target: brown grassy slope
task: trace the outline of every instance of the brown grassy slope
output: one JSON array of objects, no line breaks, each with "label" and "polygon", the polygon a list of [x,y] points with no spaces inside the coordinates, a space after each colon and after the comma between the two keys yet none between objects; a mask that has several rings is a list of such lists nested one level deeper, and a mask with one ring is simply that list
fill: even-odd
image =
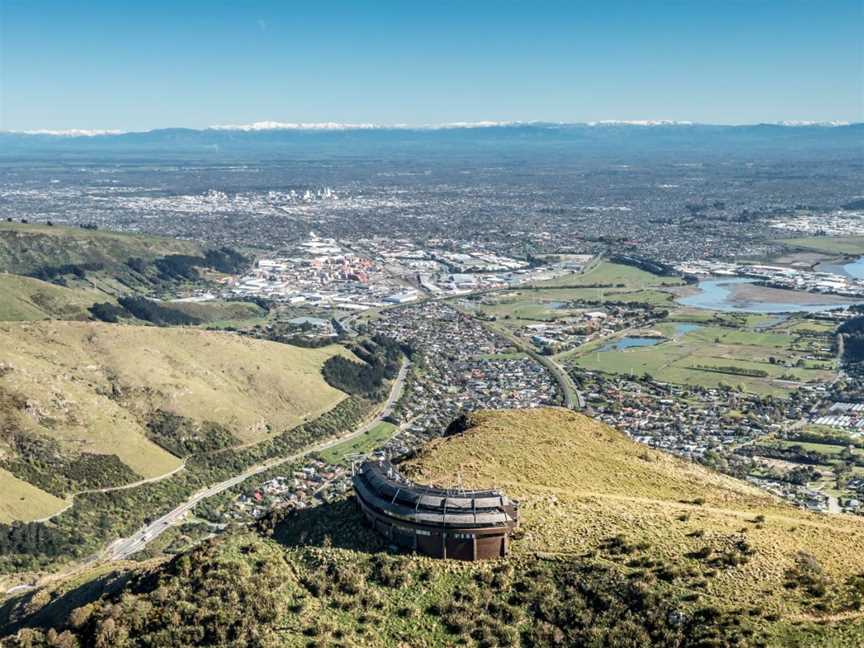
[{"label": "brown grassy slope", "polygon": [[633,541],[648,542],[656,557],[684,567],[700,567],[699,559],[686,556],[708,546],[716,556],[728,551],[743,538],[756,551],[745,564],[721,570],[707,583],[707,594],[724,606],[763,605],[785,615],[809,614],[796,594],[783,589],[787,571],[794,567],[798,552],[812,553],[831,582],[839,585],[848,576],[864,572],[864,521],[850,516],[829,516],[804,512],[744,483],[638,444],[602,423],[563,409],[551,408],[539,410],[484,412],[475,416],[478,425],[461,436],[434,441],[421,455],[403,467],[412,478],[427,483],[473,487],[501,487],[522,502],[522,539],[513,544],[515,553],[582,553],[594,551],[604,540],[619,533]]},{"label": "brown grassy slope", "polygon": [[240,441],[253,442],[296,425],[305,416],[313,417],[342,400],[346,395],[326,384],[319,371],[324,361],[335,353],[347,353],[340,347],[304,349],[203,330],[116,325],[78,322],[43,322],[0,325],[0,347],[3,351],[0,389],[26,398],[26,407],[12,413],[21,429],[58,440],[67,453],[88,452],[115,454],[136,472],[146,477],[164,474],[179,465],[179,460],[147,439],[144,424],[152,412],[160,408],[198,421],[212,421],[226,426]]},{"label": "brown grassy slope", "polygon": [[85,320],[89,319],[87,308],[97,302],[112,301],[105,294],[95,290],[72,289],[45,282],[34,278],[0,272],[0,321],[23,321],[49,319],[68,319]]},{"label": "brown grassy slope", "polygon": [[0,469],[0,523],[7,523],[17,520],[30,521],[49,516],[61,510],[67,506],[67,502],[55,496],[45,492],[18,478],[5,470]]}]

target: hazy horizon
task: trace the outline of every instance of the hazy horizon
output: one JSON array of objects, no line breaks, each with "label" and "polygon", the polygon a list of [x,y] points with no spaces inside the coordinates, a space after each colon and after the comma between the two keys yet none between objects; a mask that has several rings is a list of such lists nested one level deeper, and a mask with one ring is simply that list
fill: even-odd
[{"label": "hazy horizon", "polygon": [[508,120],[498,121],[484,120],[473,122],[450,122],[433,124],[308,122],[287,122],[272,120],[263,120],[246,124],[215,124],[202,127],[189,127],[166,125],[145,129],[80,129],[76,128],[7,130],[0,129],[4,133],[26,135],[43,135],[73,137],[82,137],[147,133],[155,131],[177,129],[200,131],[234,131],[248,133],[275,131],[306,131],[327,132],[348,131],[401,130],[433,131],[438,130],[483,129],[517,127],[583,127],[632,126],[636,127],[675,126],[743,127],[765,125],[794,127],[835,127],[859,125],[864,122],[852,122],[841,120],[830,120],[818,121],[789,119],[771,122],[729,123],[714,123],[685,120],[646,119],[641,120],[609,120],[558,122],[535,120]]}]

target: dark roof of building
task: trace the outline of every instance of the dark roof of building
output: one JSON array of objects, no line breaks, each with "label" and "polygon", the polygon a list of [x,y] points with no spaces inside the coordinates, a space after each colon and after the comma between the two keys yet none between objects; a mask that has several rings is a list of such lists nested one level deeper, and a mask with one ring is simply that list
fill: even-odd
[{"label": "dark roof of building", "polygon": [[388,516],[411,522],[430,525],[468,527],[491,526],[513,526],[517,517],[517,505],[502,493],[496,490],[461,490],[443,489],[415,484],[406,479],[388,462],[370,461],[363,463],[355,473],[354,484],[356,492],[367,504],[376,508]]}]

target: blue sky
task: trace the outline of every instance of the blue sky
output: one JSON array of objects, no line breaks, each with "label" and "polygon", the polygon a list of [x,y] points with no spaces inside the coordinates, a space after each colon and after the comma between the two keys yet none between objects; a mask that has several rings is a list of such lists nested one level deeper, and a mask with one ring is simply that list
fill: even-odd
[{"label": "blue sky", "polygon": [[444,0],[263,2],[123,0],[0,0],[0,129],[77,128],[143,129],[172,126],[198,127],[269,120],[296,122],[356,122],[420,124],[484,120],[588,121],[606,119],[670,119],[728,123],[792,120],[864,120],[864,8],[864,0],[616,0],[584,2]]}]

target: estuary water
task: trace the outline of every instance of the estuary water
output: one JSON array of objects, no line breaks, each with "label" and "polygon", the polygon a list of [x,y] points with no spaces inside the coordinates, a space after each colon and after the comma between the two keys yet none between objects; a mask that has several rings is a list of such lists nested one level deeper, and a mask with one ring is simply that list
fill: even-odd
[{"label": "estuary water", "polygon": [[864,279],[864,255],[842,266],[844,274],[856,279]]},{"label": "estuary water", "polygon": [[[678,303],[684,306],[728,312],[767,313],[818,312],[839,308],[839,304],[801,304],[765,301],[755,301],[735,299],[733,289],[736,284],[755,283],[756,279],[740,277],[730,277],[701,280],[698,284],[699,292],[695,294],[677,299]],[[864,273],[864,263],[860,267]]]},{"label": "estuary water", "polygon": [[817,266],[816,270],[822,272],[829,272],[842,275],[856,279],[864,279],[864,256],[845,263],[822,263]]}]

